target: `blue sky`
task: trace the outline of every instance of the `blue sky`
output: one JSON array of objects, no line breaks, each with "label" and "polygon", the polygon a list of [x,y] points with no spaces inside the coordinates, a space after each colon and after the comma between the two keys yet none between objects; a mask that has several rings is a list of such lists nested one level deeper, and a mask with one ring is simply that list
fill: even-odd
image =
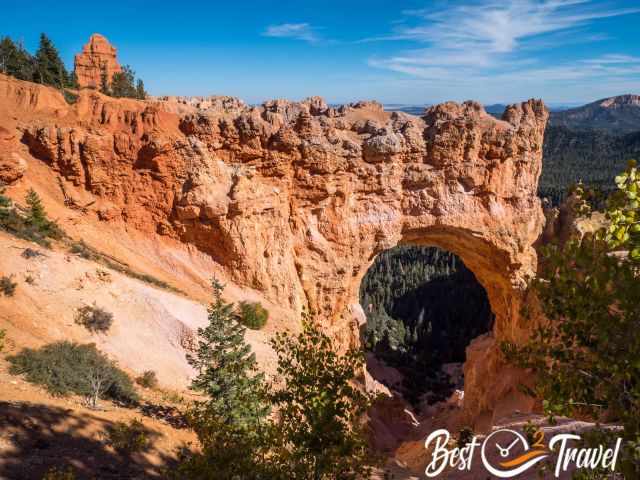
[{"label": "blue sky", "polygon": [[0,34],[22,40],[29,51],[36,49],[39,33],[44,31],[54,40],[68,66],[93,31],[104,34],[118,49],[120,61],[133,67],[152,94],[200,95],[219,94],[234,95],[254,104],[270,98],[298,99],[319,94],[332,103],[374,98],[385,103],[426,104],[449,100],[475,99],[485,103],[511,102],[536,97],[553,104],[573,104],[624,93],[640,93],[640,1],[553,0],[359,1],[226,1],[194,2],[134,1],[84,2],[3,1],[0,17]]}]

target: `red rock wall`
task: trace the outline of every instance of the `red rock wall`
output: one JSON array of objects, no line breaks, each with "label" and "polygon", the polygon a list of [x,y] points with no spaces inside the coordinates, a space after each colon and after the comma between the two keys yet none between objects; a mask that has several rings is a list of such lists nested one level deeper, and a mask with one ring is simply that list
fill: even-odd
[{"label": "red rock wall", "polygon": [[[401,242],[436,245],[458,254],[487,290],[496,318],[493,335],[472,346],[466,368],[466,407],[472,416],[490,415],[505,396],[513,392],[517,373],[502,365],[495,341],[523,339],[531,327],[522,322],[519,313],[526,277],[535,274],[536,254],[532,246],[542,230],[543,216],[536,193],[541,164],[543,134],[548,114],[542,102],[533,100],[507,108],[502,121],[489,116],[478,103],[447,103],[429,108],[423,117],[384,112],[379,104],[365,103],[334,109],[316,97],[297,104],[277,99],[258,107],[212,99],[206,110],[171,103],[112,99],[90,91],[82,91],[78,102],[59,118],[38,119],[26,113],[17,129],[21,141],[29,146],[30,152],[79,188],[95,194],[94,214],[104,221],[123,222],[142,231],[170,236],[191,244],[215,258],[238,284],[262,290],[268,298],[299,312],[304,305],[315,310],[326,329],[342,344],[359,341],[350,305],[358,302],[359,283],[376,254]],[[11,98],[0,98],[0,104],[15,101]]]},{"label": "red rock wall", "polygon": [[110,81],[114,73],[122,71],[117,59],[116,48],[112,46],[105,37],[99,34],[93,34],[83,48],[82,52],[75,56],[74,69],[78,83],[80,87],[101,88],[102,74],[104,71],[107,76],[107,80]]}]

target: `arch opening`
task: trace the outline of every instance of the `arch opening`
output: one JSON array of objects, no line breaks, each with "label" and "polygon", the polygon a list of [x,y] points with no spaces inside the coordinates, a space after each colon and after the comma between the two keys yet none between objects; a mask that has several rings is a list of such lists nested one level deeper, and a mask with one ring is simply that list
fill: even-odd
[{"label": "arch opening", "polygon": [[398,245],[379,254],[364,276],[360,285],[359,299],[367,320],[361,329],[361,341],[367,352],[368,370],[374,379],[400,394],[416,408],[447,399],[456,389],[464,390],[464,379],[462,366],[466,359],[465,350],[472,340],[493,329],[495,318],[486,290],[473,273],[456,254],[438,247],[418,245]]}]

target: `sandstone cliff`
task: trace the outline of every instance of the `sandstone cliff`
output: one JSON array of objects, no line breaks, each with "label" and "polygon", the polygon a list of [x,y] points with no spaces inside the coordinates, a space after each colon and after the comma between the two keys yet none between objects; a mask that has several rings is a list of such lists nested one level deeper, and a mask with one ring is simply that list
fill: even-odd
[{"label": "sandstone cliff", "polygon": [[501,364],[495,341],[523,339],[529,328],[518,316],[526,277],[535,272],[536,254],[532,246],[542,230],[543,217],[536,191],[541,165],[542,139],[548,113],[541,101],[531,101],[508,107],[501,121],[492,118],[476,102],[447,103],[429,108],[422,117],[387,112],[377,103],[365,102],[334,108],[316,97],[296,103],[278,99],[253,108],[229,99],[201,103],[174,99],[147,101],[109,98],[90,90],[81,91],[76,105],[67,105],[57,91],[0,76],[0,115],[5,153],[0,159],[0,173],[13,182],[26,172],[18,172],[14,155],[29,155],[46,165],[52,180],[61,175],[70,194],[92,199],[85,215],[103,222],[105,230],[116,225],[194,246],[219,264],[237,285],[254,289],[293,312],[310,307],[327,330],[341,343],[358,342],[357,323],[352,312],[362,277],[378,252],[403,242],[436,245],[458,254],[486,288],[496,319],[494,333],[471,343],[465,370],[465,408],[474,418],[491,417],[495,410],[513,408],[517,373]]},{"label": "sandstone cliff", "polygon": [[84,45],[82,52],[76,55],[74,61],[74,70],[80,87],[100,88],[103,73],[106,74],[108,81],[112,78],[113,74],[122,71],[117,59],[116,48],[112,46],[104,36],[96,33],[94,33],[90,38],[87,44]]}]

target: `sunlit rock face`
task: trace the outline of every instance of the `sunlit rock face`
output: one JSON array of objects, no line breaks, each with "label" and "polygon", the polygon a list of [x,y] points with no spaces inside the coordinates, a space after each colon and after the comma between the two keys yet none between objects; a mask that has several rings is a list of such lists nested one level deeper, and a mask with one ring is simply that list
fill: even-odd
[{"label": "sunlit rock face", "polygon": [[74,59],[74,70],[79,87],[101,88],[102,81],[103,75],[109,83],[113,74],[121,71],[121,67],[118,62],[116,48],[112,46],[106,38],[102,35],[94,33],[83,47],[82,52],[76,55]]},{"label": "sunlit rock face", "polygon": [[429,108],[422,117],[386,112],[374,101],[335,108],[316,97],[297,103],[277,99],[254,107],[224,100],[205,110],[184,102],[113,99],[87,89],[81,91],[77,102],[69,106],[56,90],[0,76],[0,117],[6,130],[7,152],[24,150],[47,164],[52,172],[95,197],[87,212],[106,222],[125,222],[128,228],[179,239],[205,252],[226,268],[236,283],[259,290],[296,314],[308,306],[335,340],[344,345],[358,341],[357,324],[352,314],[362,276],[378,253],[401,242],[439,246],[458,255],[486,289],[496,320],[492,336],[467,356],[465,406],[473,416],[492,411],[499,400],[513,390],[514,382],[497,355],[496,340],[522,340],[530,327],[520,321],[519,308],[526,277],[535,272],[536,254],[532,246],[542,230],[543,217],[536,191],[541,167],[542,140],[548,113],[542,102],[533,100],[508,107],[500,121],[488,115],[477,102],[447,103]]}]

